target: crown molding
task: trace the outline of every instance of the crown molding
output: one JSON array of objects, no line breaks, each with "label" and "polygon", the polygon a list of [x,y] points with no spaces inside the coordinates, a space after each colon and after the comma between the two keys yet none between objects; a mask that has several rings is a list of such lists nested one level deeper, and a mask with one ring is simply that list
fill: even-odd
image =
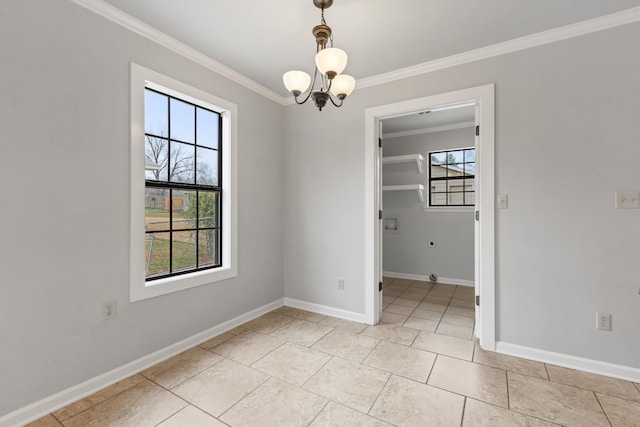
[{"label": "crown molding", "polygon": [[[640,5],[626,10],[522,37],[420,64],[357,80],[356,90],[379,85],[489,58],[596,32],[631,23],[640,21]],[[176,39],[127,14],[102,0],[70,0],[73,2],[140,35],[217,73],[281,105],[286,106],[296,104],[293,97],[284,97]]]},{"label": "crown molding", "polygon": [[365,78],[358,79],[356,89],[360,89],[379,85],[439,70],[522,50],[547,44],[600,31],[635,22],[640,21],[640,6],[611,14],[537,33],[488,46],[420,64]]},{"label": "crown molding", "polygon": [[437,126],[417,129],[405,131],[386,133],[382,134],[383,138],[395,138],[425,134],[446,131],[459,129],[466,128],[472,128],[476,125],[474,121],[468,121],[447,125]]},{"label": "crown molding", "polygon": [[102,0],[70,0],[73,2],[158,44],[186,58],[191,60],[220,75],[229,79],[240,85],[281,105],[285,105],[286,98],[278,94],[230,68],[189,46],[120,10]]}]

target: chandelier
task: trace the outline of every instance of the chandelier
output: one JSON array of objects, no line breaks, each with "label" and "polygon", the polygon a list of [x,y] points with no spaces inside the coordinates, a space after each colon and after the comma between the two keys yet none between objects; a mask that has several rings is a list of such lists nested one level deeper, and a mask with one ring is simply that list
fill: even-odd
[{"label": "chandelier", "polygon": [[[353,92],[355,85],[355,79],[351,76],[342,73],[347,63],[347,55],[343,50],[333,47],[332,29],[326,24],[323,11],[332,5],[333,0],[313,0],[313,4],[321,10],[321,23],[313,28],[312,32],[316,39],[317,49],[315,59],[315,69],[313,81],[310,86],[311,76],[305,72],[296,70],[286,72],[283,76],[284,85],[293,95],[297,104],[304,104],[310,97],[314,102],[320,112],[329,100],[336,107],[342,106],[344,99]],[[299,98],[308,88],[309,91],[301,102]],[[314,89],[320,72],[319,82],[320,86],[318,90]],[[331,94],[335,96],[339,102],[335,101]],[[326,46],[330,41],[330,47]]]}]

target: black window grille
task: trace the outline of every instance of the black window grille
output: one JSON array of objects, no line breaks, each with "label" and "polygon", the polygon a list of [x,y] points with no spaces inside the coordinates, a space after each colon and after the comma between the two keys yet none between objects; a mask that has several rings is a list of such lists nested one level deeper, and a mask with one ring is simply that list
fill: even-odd
[{"label": "black window grille", "polygon": [[476,161],[474,148],[462,148],[453,150],[435,151],[429,153],[430,162],[429,177],[429,206],[475,206],[475,192],[476,184],[475,177]]},{"label": "black window grille", "polygon": [[220,113],[150,88],[145,88],[145,275],[147,281],[213,268],[221,266],[222,232],[221,228],[222,178],[222,118]]}]

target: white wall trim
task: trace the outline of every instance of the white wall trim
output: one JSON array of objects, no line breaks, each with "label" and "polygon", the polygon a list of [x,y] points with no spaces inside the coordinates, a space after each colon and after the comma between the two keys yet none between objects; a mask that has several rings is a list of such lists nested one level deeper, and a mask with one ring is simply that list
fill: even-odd
[{"label": "white wall trim", "polygon": [[459,129],[466,128],[471,128],[475,126],[475,121],[468,121],[447,125],[437,126],[405,131],[386,133],[382,134],[383,138],[395,138],[425,134],[446,131]]},{"label": "white wall trim", "polygon": [[[619,12],[537,33],[435,60],[370,77],[358,79],[356,89],[370,87],[480,60],[588,34],[635,22],[640,20],[640,7],[633,7]],[[281,105],[286,106],[295,104],[294,97],[284,97],[189,46],[173,38],[111,5],[102,0],[70,0],[75,3],[195,62]]]},{"label": "white wall trim", "polygon": [[498,341],[496,344],[496,352],[504,354],[528,359],[532,360],[587,372],[640,383],[640,369],[596,360],[590,359],[564,354]]},{"label": "white wall trim", "polygon": [[285,105],[286,98],[261,85],[236,71],[189,46],[120,10],[102,0],[70,0],[73,2],[160,45],[218,74],[235,82],[256,93],[281,105]]},{"label": "white wall trim", "polygon": [[[387,277],[405,279],[411,280],[415,280],[427,282],[431,282],[431,281],[428,275],[420,275],[403,273],[383,271],[383,275]],[[475,282],[472,280],[458,279],[454,278],[438,277],[436,284],[437,283],[475,287]]]},{"label": "white wall trim", "polygon": [[285,297],[284,300],[284,305],[286,306],[309,311],[316,313],[362,323],[366,323],[366,316],[363,314],[344,310],[324,305],[307,302]]},{"label": "white wall trim", "polygon": [[6,427],[26,424],[87,396],[178,354],[212,338],[282,306],[285,300],[281,298],[227,321],[131,362],[45,398],[5,415],[0,418],[0,427]]},{"label": "white wall trim", "polygon": [[626,10],[580,22],[529,35],[469,51],[381,74],[357,80],[357,89],[375,86],[440,70],[502,55],[563,40],[588,34],[635,22],[640,20],[640,7],[635,7]]}]

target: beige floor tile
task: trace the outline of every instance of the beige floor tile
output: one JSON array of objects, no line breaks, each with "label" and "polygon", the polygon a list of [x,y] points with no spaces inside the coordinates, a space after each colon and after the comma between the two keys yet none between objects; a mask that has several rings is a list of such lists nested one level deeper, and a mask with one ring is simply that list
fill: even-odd
[{"label": "beige floor tile", "polygon": [[414,300],[418,302],[421,302],[425,295],[425,294],[411,292],[408,290],[412,288],[407,288],[409,289],[405,291],[400,295],[399,294],[398,298],[410,300]]},{"label": "beige floor tile", "polygon": [[475,323],[475,319],[465,316],[463,316],[445,312],[441,320],[441,321],[445,323],[468,327],[473,327]]},{"label": "beige floor tile", "polygon": [[437,356],[433,353],[384,341],[380,343],[365,360],[364,364],[404,377],[425,383]]},{"label": "beige floor tile", "polygon": [[246,365],[250,365],[254,363],[258,360],[284,343],[284,341],[274,337],[250,331],[241,335],[234,337],[211,349],[211,351],[228,358],[237,361]]},{"label": "beige floor tile", "polygon": [[334,330],[325,336],[312,346],[312,348],[327,353],[357,362],[362,362],[373,349],[380,341],[377,339],[362,335],[340,330]]},{"label": "beige floor tile", "polygon": [[315,394],[273,378],[263,384],[219,418],[226,423],[235,427],[274,426],[307,426],[323,408],[327,404],[327,400]]},{"label": "beige floor tile", "polygon": [[431,289],[434,285],[432,282],[420,281],[415,280],[411,285],[411,287],[417,288],[426,289],[427,291]]},{"label": "beige floor tile", "polygon": [[38,419],[30,423],[25,425],[24,427],[60,427],[64,426],[51,414],[49,414],[44,417]]},{"label": "beige floor tile", "polygon": [[640,403],[633,401],[626,400],[604,394],[596,393],[597,397],[609,419],[613,427],[636,427],[640,426]]},{"label": "beige floor tile", "polygon": [[444,304],[438,303],[434,303],[426,301],[421,302],[417,308],[416,309],[433,311],[443,313],[447,310],[447,306],[445,302]]},{"label": "beige floor tile", "polygon": [[210,415],[193,406],[189,405],[158,425],[158,427],[225,427],[226,425]]},{"label": "beige floor tile", "polygon": [[463,411],[464,397],[407,379],[392,376],[372,408],[369,414],[397,426],[434,426],[438,427],[455,426],[460,426]]},{"label": "beige floor tile", "polygon": [[399,284],[394,281],[394,282],[386,286],[385,286],[383,290],[391,290],[398,291],[402,292],[410,286],[407,284]]},{"label": "beige floor tile", "polygon": [[310,427],[335,427],[339,426],[358,427],[392,427],[391,425],[382,421],[362,413],[340,404],[334,402],[330,402],[320,413],[310,425]]},{"label": "beige floor tile", "polygon": [[450,306],[446,309],[446,313],[458,315],[473,318],[475,318],[475,309],[473,308],[467,308],[454,306]]},{"label": "beige floor tile", "polygon": [[242,325],[242,327],[253,331],[265,334],[272,332],[281,327],[289,323],[294,320],[292,317],[271,312],[250,321]]},{"label": "beige floor tile", "polygon": [[292,309],[290,315],[298,319],[313,322],[319,322],[328,316],[324,315],[304,310],[298,309]]},{"label": "beige floor tile", "polygon": [[194,347],[169,359],[141,372],[142,375],[162,386],[166,388],[172,388],[208,368],[221,361],[223,357],[198,347]]},{"label": "beige floor tile", "polygon": [[409,299],[398,297],[393,302],[393,304],[400,305],[412,308],[416,308],[420,303],[420,301],[411,299]]},{"label": "beige floor tile", "polygon": [[424,296],[429,292],[428,289],[424,288],[416,287],[412,285],[403,292],[404,294],[411,295],[420,295]]},{"label": "beige floor tile", "polygon": [[331,359],[331,356],[324,353],[291,343],[286,343],[253,364],[252,367],[272,376],[280,379],[295,385],[301,386],[314,374]]},{"label": "beige floor tile", "polygon": [[381,323],[375,326],[369,326],[361,333],[371,337],[405,345],[411,345],[419,332],[418,330],[393,324],[383,324]]},{"label": "beige floor tile", "polygon": [[383,285],[386,285],[392,283],[394,280],[394,278],[388,277],[383,277]]},{"label": "beige floor tile", "polygon": [[468,398],[466,401],[462,427],[553,427],[558,425],[502,408],[472,399]]},{"label": "beige floor tile", "polygon": [[428,303],[440,305],[444,305],[446,309],[446,307],[449,303],[451,298],[448,296],[435,295],[431,295],[431,293],[430,293],[423,299],[423,303]]},{"label": "beige floor tile", "polygon": [[333,327],[319,324],[314,322],[297,319],[292,322],[273,332],[270,335],[290,342],[309,347],[334,329]]},{"label": "beige floor tile", "polygon": [[411,315],[413,317],[439,322],[443,315],[443,313],[442,312],[420,309],[421,308],[416,308]]},{"label": "beige floor tile", "polygon": [[411,316],[404,322],[403,326],[406,327],[430,332],[434,332],[438,326],[439,322],[430,320],[422,319],[415,317]]},{"label": "beige floor tile", "polygon": [[402,305],[395,304],[391,303],[384,310],[384,311],[396,314],[404,315],[408,316],[409,315],[413,312],[414,308]]},{"label": "beige floor tile", "polygon": [[392,284],[394,286],[402,286],[407,287],[411,286],[414,282],[414,280],[410,279],[395,278]]},{"label": "beige floor tile", "polygon": [[339,358],[334,357],[304,385],[305,389],[360,411],[367,413],[371,406],[389,378],[389,374],[381,371]]},{"label": "beige floor tile", "polygon": [[318,323],[323,325],[330,326],[340,329],[355,333],[359,333],[366,328],[367,324],[342,319],[333,317],[327,317]]},{"label": "beige floor tile", "polygon": [[473,335],[473,328],[471,327],[461,326],[442,322],[441,320],[435,332],[439,334],[455,337],[463,339],[471,340]]},{"label": "beige floor tile", "polygon": [[550,381],[570,385],[630,400],[640,402],[640,393],[636,387],[631,382],[613,378],[547,364],[547,369]]},{"label": "beige floor tile", "polygon": [[450,357],[439,355],[430,374],[427,384],[502,407],[508,408],[508,397],[506,371]]},{"label": "beige floor tile", "polygon": [[502,369],[513,372],[548,380],[547,372],[543,363],[528,360],[520,358],[483,350],[476,342],[473,362]]},{"label": "beige floor tile", "polygon": [[475,304],[473,300],[466,299],[452,298],[450,302],[450,305],[455,306],[466,308],[474,308]]},{"label": "beige floor tile", "polygon": [[401,325],[408,319],[408,315],[401,315],[384,311],[381,313],[380,322],[382,324],[392,324]]},{"label": "beige floor tile", "polygon": [[388,296],[391,297],[396,297],[400,295],[403,291],[395,289],[384,288],[383,291],[383,298]]},{"label": "beige floor tile", "polygon": [[396,298],[396,296],[384,295],[383,298],[383,303],[385,304],[389,304],[393,303],[393,302]]},{"label": "beige floor tile", "polygon": [[64,407],[54,412],[53,415],[59,420],[63,421],[91,407],[112,397],[113,396],[138,384],[146,380],[144,377],[138,374],[136,374],[101,390],[89,396]]},{"label": "beige floor tile", "polygon": [[441,297],[449,299],[453,296],[453,290],[442,290],[435,287],[428,292],[428,296],[433,297]]},{"label": "beige floor tile", "polygon": [[458,358],[471,361],[473,356],[474,346],[473,341],[427,332],[421,332],[416,338],[412,346],[413,347]]},{"label": "beige floor tile", "polygon": [[161,387],[146,380],[134,386],[64,421],[64,426],[75,427],[84,427],[90,425],[98,425],[109,426],[113,425],[139,427],[156,425],[185,407],[187,403]]},{"label": "beige floor tile", "polygon": [[244,328],[240,327],[230,331],[228,331],[206,341],[198,345],[200,347],[208,350],[230,339],[247,331],[248,330]]},{"label": "beige floor tile", "polygon": [[610,425],[593,392],[562,384],[555,383],[519,374],[508,372],[508,378],[510,405],[510,409],[526,414],[568,426],[588,426],[593,427]]},{"label": "beige floor tile", "polygon": [[263,373],[230,360],[224,360],[171,390],[176,394],[192,404],[214,416],[219,416],[267,380],[269,377]]}]

